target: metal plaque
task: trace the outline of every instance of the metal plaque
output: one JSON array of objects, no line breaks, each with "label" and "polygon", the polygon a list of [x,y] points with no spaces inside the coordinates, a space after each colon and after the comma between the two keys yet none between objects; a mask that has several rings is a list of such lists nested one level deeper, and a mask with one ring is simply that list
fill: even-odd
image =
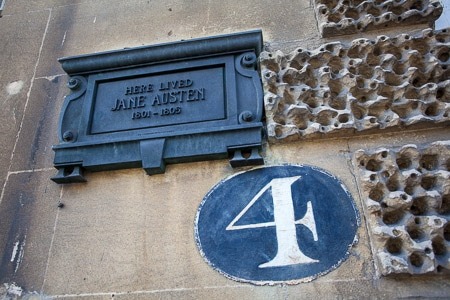
[{"label": "metal plaque", "polygon": [[52,180],[59,183],[86,181],[82,174],[83,168],[95,171],[137,167],[143,167],[148,174],[164,173],[166,163],[174,163],[231,157],[230,163],[233,167],[264,163],[258,152],[262,143],[262,129],[263,93],[256,61],[262,46],[262,33],[258,30],[220,36],[71,57],[59,59],[63,68],[70,76],[68,87],[73,91],[64,100],[59,123],[59,144],[54,146],[55,156],[54,165],[60,171]]},{"label": "metal plaque", "polygon": [[350,248],[356,241],[356,232],[359,225],[359,218],[351,195],[337,178],[325,171],[316,167],[287,165],[279,166],[265,167],[237,174],[217,184],[205,197],[198,210],[195,222],[195,236],[199,250],[208,264],[225,276],[234,280],[259,284],[295,283],[309,281],[336,268],[347,258]]}]

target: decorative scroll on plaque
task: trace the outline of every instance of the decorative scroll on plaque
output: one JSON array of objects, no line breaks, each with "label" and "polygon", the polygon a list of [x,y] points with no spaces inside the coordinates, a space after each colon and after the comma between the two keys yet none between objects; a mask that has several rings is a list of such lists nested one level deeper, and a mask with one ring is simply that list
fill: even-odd
[{"label": "decorative scroll on plaque", "polygon": [[68,83],[71,93],[65,98],[59,121],[59,144],[54,146],[55,156],[54,164],[59,173],[51,179],[57,183],[84,182],[83,169],[97,171],[141,167],[150,175],[165,172],[165,164],[224,158],[230,157],[232,167],[264,163],[258,152],[262,143],[262,127],[263,93],[256,61],[262,46],[262,33],[258,30],[246,32],[93,54],[63,58],[59,60],[63,68],[70,77]]}]

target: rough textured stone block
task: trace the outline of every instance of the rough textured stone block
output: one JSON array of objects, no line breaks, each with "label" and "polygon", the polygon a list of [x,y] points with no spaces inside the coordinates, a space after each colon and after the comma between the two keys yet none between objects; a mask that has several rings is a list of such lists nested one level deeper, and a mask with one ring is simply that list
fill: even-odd
[{"label": "rough textured stone block", "polygon": [[449,274],[450,270],[450,141],[439,141],[422,148],[412,144],[406,145],[397,150],[382,148],[372,151],[359,150],[355,152],[354,163],[359,169],[360,183],[365,201],[365,211],[370,230],[374,256],[381,274],[386,275],[398,273],[421,274],[426,273]]},{"label": "rough textured stone block", "polygon": [[327,43],[314,50],[298,48],[287,55],[281,52],[263,52],[260,57],[262,77],[265,93],[264,97],[269,141],[274,142],[296,140],[303,138],[324,136],[333,133],[349,134],[370,129],[398,128],[418,123],[436,124],[450,121],[450,86],[449,51],[450,39],[449,30],[433,31],[429,29],[422,31],[421,36],[415,37],[405,34],[392,38],[382,35],[373,40],[357,39],[347,45],[341,42]]},{"label": "rough textured stone block", "polygon": [[381,29],[403,25],[427,23],[431,25],[437,20],[442,13],[443,9],[439,0],[364,0],[314,0],[315,10],[319,25],[320,31],[323,37],[329,37],[337,35],[351,34],[368,30]]}]

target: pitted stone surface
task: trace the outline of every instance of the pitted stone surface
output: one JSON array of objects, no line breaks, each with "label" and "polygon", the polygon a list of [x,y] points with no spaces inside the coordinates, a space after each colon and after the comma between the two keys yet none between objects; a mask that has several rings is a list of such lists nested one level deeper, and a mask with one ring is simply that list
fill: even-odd
[{"label": "pitted stone surface", "polygon": [[422,31],[421,36],[415,37],[405,34],[396,37],[378,36],[375,40],[357,39],[347,45],[341,42],[327,43],[314,50],[298,48],[287,55],[281,52],[263,52],[260,57],[262,77],[265,93],[264,97],[269,141],[273,142],[288,141],[339,133],[344,135],[371,129],[398,128],[418,123],[442,123],[450,120],[450,65],[449,53],[450,39],[449,30],[433,31],[429,29]]},{"label": "pitted stone surface", "polygon": [[439,18],[443,10],[441,3],[437,0],[343,0],[315,0],[315,12],[318,20],[320,32],[323,37],[329,37],[337,35],[351,34],[368,30],[381,29],[402,25],[426,23],[431,24]]},{"label": "pitted stone surface", "polygon": [[372,237],[373,252],[380,271],[384,275],[400,273],[418,274],[429,273],[450,274],[450,141],[442,141],[430,144],[424,150],[413,144],[403,146],[397,151],[391,149],[381,148],[374,151],[357,150],[354,156],[355,162],[360,172],[360,182],[365,199],[366,215]]}]

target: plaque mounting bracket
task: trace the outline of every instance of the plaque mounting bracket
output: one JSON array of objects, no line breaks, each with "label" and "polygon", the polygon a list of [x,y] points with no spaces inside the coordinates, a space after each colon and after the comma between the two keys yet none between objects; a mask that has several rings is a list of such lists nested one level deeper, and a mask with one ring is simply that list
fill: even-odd
[{"label": "plaque mounting bracket", "polygon": [[58,60],[69,76],[68,85],[71,93],[65,97],[60,115],[58,131],[59,143],[53,146],[55,153],[54,165],[59,171],[52,180],[58,183],[85,182],[83,170],[98,171],[141,167],[150,175],[164,173],[166,164],[229,158],[232,168],[265,163],[259,154],[262,144],[263,91],[259,74],[257,60],[262,48],[262,32],[258,30],[244,32],[218,36],[62,58]]},{"label": "plaque mounting bracket", "polygon": [[140,146],[142,162],[142,166],[148,175],[164,173],[165,169],[165,162],[163,157],[164,153],[165,139],[153,139],[151,140],[144,140],[140,142]]}]

